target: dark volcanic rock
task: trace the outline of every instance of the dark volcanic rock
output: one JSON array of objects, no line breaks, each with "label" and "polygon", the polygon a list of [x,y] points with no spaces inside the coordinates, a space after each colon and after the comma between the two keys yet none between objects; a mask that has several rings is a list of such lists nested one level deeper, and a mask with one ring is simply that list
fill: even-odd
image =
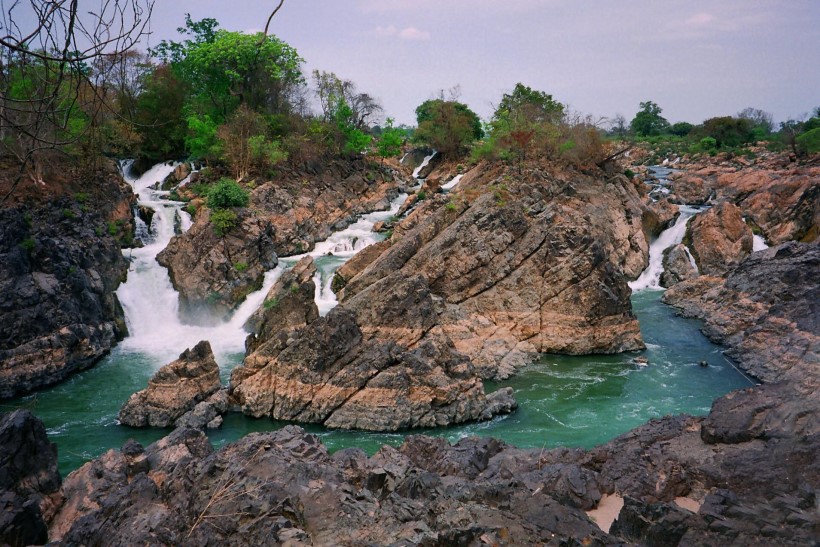
[{"label": "dark volcanic rock", "polygon": [[214,358],[210,345],[207,341],[201,341],[193,348],[185,350],[178,359],[162,367],[151,379],[147,388],[132,395],[120,410],[118,418],[122,424],[133,427],[169,427],[187,412],[193,410],[196,405],[220,389],[219,368]]},{"label": "dark volcanic rock", "polygon": [[118,186],[119,176],[112,174],[112,180],[99,181],[100,191],[111,186],[103,198],[113,200],[102,204],[84,194],[82,203],[65,196],[41,203],[0,209],[0,399],[32,391],[62,381],[73,373],[94,365],[126,332],[124,318],[115,291],[127,271],[127,262],[123,257],[118,243],[108,232],[107,221],[117,214],[120,204],[130,215],[130,199],[133,195]]},{"label": "dark volcanic rock", "polygon": [[26,410],[17,410],[8,414],[0,415],[0,544],[16,546],[46,543],[48,539],[45,519],[50,518],[55,504],[59,501],[60,476],[57,469],[57,447],[48,441],[43,423]]}]

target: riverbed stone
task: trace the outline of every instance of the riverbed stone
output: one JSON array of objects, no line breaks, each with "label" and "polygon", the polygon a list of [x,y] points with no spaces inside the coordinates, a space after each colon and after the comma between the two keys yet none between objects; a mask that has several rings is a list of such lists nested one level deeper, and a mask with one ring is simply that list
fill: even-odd
[{"label": "riverbed stone", "polygon": [[696,268],[692,265],[688,251],[683,244],[678,244],[664,250],[662,263],[663,267],[663,271],[660,278],[660,285],[666,288],[670,287],[685,280],[697,277],[699,273]]},{"label": "riverbed stone", "polygon": [[753,233],[743,219],[741,211],[736,205],[727,202],[718,205],[701,214],[695,216],[688,225],[685,239],[701,273],[720,276],[724,275],[752,252],[753,244]]}]

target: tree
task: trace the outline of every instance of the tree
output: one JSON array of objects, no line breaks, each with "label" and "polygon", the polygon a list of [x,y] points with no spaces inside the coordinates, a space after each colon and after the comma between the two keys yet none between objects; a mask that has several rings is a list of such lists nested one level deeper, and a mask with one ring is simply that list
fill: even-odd
[{"label": "tree", "polygon": [[712,137],[716,142],[718,148],[733,148],[755,141],[755,135],[750,120],[726,116],[707,119],[697,131],[697,134],[703,137]]},{"label": "tree", "polygon": [[[28,168],[32,179],[39,179],[39,162],[43,153],[49,150],[63,150],[85,138],[89,132],[99,127],[99,114],[104,107],[112,111],[105,95],[91,78],[101,76],[101,71],[93,72],[90,68],[104,55],[119,57],[131,50],[146,33],[153,5],[153,0],[111,0],[100,3],[96,11],[80,11],[78,0],[31,0],[27,3],[16,2],[3,3],[0,36],[3,58],[0,62],[0,139],[4,151],[15,156],[20,164],[19,174],[2,201],[11,194]],[[31,11],[23,13],[26,3]]]},{"label": "tree", "polygon": [[645,137],[650,136],[658,136],[668,131],[669,127],[669,122],[661,116],[662,109],[655,103],[651,101],[640,102],[640,109],[629,125],[636,135]]},{"label": "tree", "polygon": [[774,128],[774,126],[772,114],[759,109],[748,107],[737,114],[737,118],[744,119],[749,121],[755,134],[758,139],[763,138],[771,134]]},{"label": "tree", "polygon": [[520,83],[517,83],[512,93],[503,95],[502,99],[494,114],[493,119],[505,117],[512,119],[519,118],[533,123],[550,122],[559,122],[564,113],[565,105],[553,99],[552,95],[531,88]]},{"label": "tree", "polygon": [[379,156],[383,158],[395,157],[401,153],[402,145],[404,141],[404,132],[400,129],[393,126],[394,120],[391,118],[387,118],[385,127],[382,129],[377,148]]},{"label": "tree", "polygon": [[669,130],[671,134],[678,136],[683,137],[687,136],[692,130],[694,128],[693,124],[686,122],[677,122],[671,126]]},{"label": "tree", "polygon": [[415,139],[428,144],[443,154],[457,154],[463,152],[469,143],[481,138],[484,134],[480,118],[465,104],[454,101],[445,101],[441,99],[434,99],[423,102],[416,110],[418,128],[415,134]]},{"label": "tree", "polygon": [[382,112],[382,106],[373,97],[366,93],[359,93],[353,81],[340,79],[335,73],[313,70],[313,77],[316,87],[316,92],[325,121],[331,121],[335,115],[335,109],[341,99],[351,108],[351,121],[357,129],[365,130],[374,117]]},{"label": "tree", "polygon": [[625,137],[627,133],[627,129],[625,115],[618,113],[612,120],[610,127],[610,131],[615,135],[621,138]]},{"label": "tree", "polygon": [[171,157],[179,157],[184,153],[187,124],[183,111],[188,93],[188,86],[178,79],[169,65],[161,65],[145,76],[142,86],[142,91],[137,98],[133,118],[136,130],[141,139],[138,156],[155,163]]}]

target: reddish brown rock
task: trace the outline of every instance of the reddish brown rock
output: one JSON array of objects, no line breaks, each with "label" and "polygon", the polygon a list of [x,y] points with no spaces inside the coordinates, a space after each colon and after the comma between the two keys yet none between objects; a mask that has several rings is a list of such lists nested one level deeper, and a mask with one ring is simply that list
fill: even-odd
[{"label": "reddish brown rock", "polygon": [[214,358],[210,345],[207,341],[202,341],[193,348],[185,350],[178,359],[161,368],[151,379],[147,388],[132,395],[120,410],[118,418],[122,424],[134,427],[168,427],[199,403],[220,389],[219,368]]},{"label": "reddish brown rock", "polygon": [[689,242],[689,248],[696,262],[701,273],[708,275],[723,275],[738,264],[752,252],[753,242],[753,235],[751,230],[744,221],[740,209],[731,203],[722,203],[698,215],[688,225],[685,240]]}]

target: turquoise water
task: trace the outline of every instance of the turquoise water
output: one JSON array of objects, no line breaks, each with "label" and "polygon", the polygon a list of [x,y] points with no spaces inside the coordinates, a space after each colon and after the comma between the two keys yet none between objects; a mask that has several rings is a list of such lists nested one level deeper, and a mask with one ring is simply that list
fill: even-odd
[{"label": "turquoise water", "polygon": [[[607,441],[652,418],[678,413],[707,414],[714,399],[732,390],[750,385],[751,381],[736,370],[721,354],[720,347],[710,343],[699,331],[699,322],[676,317],[672,310],[659,302],[660,291],[643,291],[633,296],[633,303],[648,349],[643,353],[650,365],[641,367],[630,363],[637,354],[578,357],[546,355],[509,381],[487,384],[488,392],[503,386],[513,387],[520,406],[516,413],[487,422],[436,430],[415,430],[411,432],[442,436],[452,441],[470,435],[495,436],[520,447],[547,448],[563,446],[588,448]],[[53,388],[26,397],[0,403],[0,410],[7,411],[20,407],[29,408],[44,421],[51,440],[58,445],[60,471],[65,474],[112,448],[118,448],[131,437],[146,445],[167,434],[169,430],[137,430],[117,425],[116,417],[119,408],[132,393],[144,388],[159,365],[150,357],[117,348],[98,365]],[[318,426],[305,426],[307,430],[320,436],[331,451],[355,445],[373,454],[383,444],[399,445],[405,433],[385,434],[328,430]],[[287,424],[266,419],[255,420],[236,414],[226,416],[223,428],[208,434],[217,447],[251,432],[277,429]],[[223,365],[223,379],[226,383],[230,369],[242,360],[242,354],[232,354]],[[707,360],[711,366],[704,368],[697,363]]]}]

